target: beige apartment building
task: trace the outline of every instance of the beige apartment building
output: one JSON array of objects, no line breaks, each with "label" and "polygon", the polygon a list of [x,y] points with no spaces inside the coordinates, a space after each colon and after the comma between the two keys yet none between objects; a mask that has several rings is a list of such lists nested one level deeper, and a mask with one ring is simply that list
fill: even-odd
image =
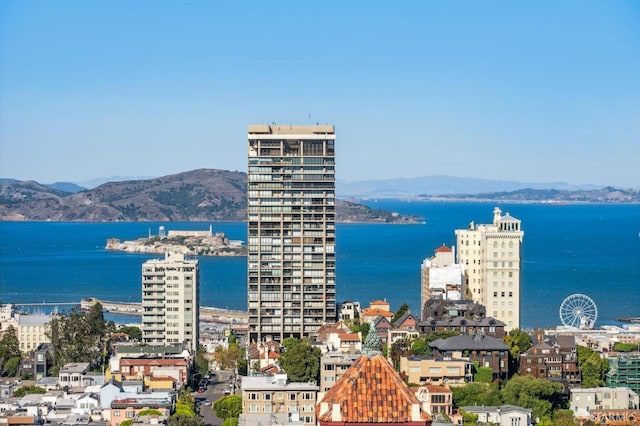
[{"label": "beige apartment building", "polygon": [[197,260],[188,260],[182,253],[166,253],[164,259],[154,259],[144,262],[142,266],[142,323],[143,343],[154,346],[176,346],[183,345],[187,349],[194,352],[197,348],[199,335],[199,268]]},{"label": "beige apartment building", "polygon": [[248,130],[248,284],[249,342],[259,342],[268,336],[280,342],[289,336],[299,338],[312,335],[324,324],[334,322],[336,317],[335,230],[335,128],[331,125],[300,126],[282,125],[249,125]]},{"label": "beige apartment building", "polygon": [[400,372],[406,376],[409,383],[424,385],[426,384],[441,385],[462,385],[473,380],[474,363],[468,359],[458,359],[454,358],[444,359],[435,359],[430,357],[418,356],[400,357]]},{"label": "beige apartment building", "polygon": [[281,424],[288,423],[310,425],[316,425],[315,406],[317,398],[318,386],[312,383],[292,382],[288,381],[286,374],[278,374],[270,376],[243,376],[241,384],[242,394],[242,413],[240,419],[241,424]]},{"label": "beige apartment building", "polygon": [[487,315],[504,322],[507,331],[520,327],[521,247],[524,233],[521,228],[521,221],[507,214],[503,216],[501,210],[496,207],[492,224],[474,224],[472,221],[467,229],[459,229],[455,231],[457,239],[457,262],[464,265],[466,277],[465,298],[473,300],[485,306],[487,311]]}]

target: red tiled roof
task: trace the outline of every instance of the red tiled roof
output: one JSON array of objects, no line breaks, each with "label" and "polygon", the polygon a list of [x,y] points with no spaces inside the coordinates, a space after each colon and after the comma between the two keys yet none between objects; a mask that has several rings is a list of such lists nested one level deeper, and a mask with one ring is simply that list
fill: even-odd
[{"label": "red tiled roof", "polygon": [[448,388],[443,386],[433,385],[426,385],[425,387],[427,388],[430,393],[452,393],[451,389]]},{"label": "red tiled roof", "polygon": [[393,317],[394,315],[392,312],[378,308],[366,308],[362,310],[362,315],[367,317],[372,316],[378,316],[380,315],[386,317]]},{"label": "red tiled roof", "polygon": [[272,359],[276,359],[280,358],[280,356],[277,352],[273,351],[269,351],[268,354],[268,358]]},{"label": "red tiled roof", "polygon": [[[325,395],[316,408],[318,419],[322,424],[331,424],[337,421],[341,424],[361,423],[410,424],[430,424],[431,418],[427,413],[422,410],[420,403],[416,397],[385,358],[381,355],[377,355],[371,358],[364,355],[356,360],[353,364]],[[338,404],[341,418],[336,420],[333,415],[333,404]],[[419,410],[419,418],[411,418],[414,407]]]},{"label": "red tiled roof", "polygon": [[381,300],[378,300],[370,302],[370,306],[379,305],[388,305],[389,303],[385,301]]},{"label": "red tiled roof", "polygon": [[443,252],[452,252],[452,249],[446,246],[447,245],[442,245],[442,246],[436,249],[435,251],[436,253]]},{"label": "red tiled roof", "polygon": [[341,333],[337,336],[339,337],[341,341],[359,341],[361,340],[358,334],[359,333]]},{"label": "red tiled roof", "polygon": [[154,366],[187,366],[187,361],[183,359],[148,359],[129,358],[125,359],[120,359],[120,366],[139,366],[143,365]]}]

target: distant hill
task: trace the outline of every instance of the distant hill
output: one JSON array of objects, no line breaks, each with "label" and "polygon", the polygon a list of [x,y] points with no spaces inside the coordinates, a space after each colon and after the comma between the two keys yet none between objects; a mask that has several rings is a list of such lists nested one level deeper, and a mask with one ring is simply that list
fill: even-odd
[{"label": "distant hill", "polygon": [[45,184],[47,187],[68,193],[74,193],[82,191],[88,189],[71,182],[57,182],[52,184]]},{"label": "distant hill", "polygon": [[420,194],[476,194],[494,192],[514,191],[527,188],[534,189],[582,190],[598,189],[602,186],[590,185],[572,185],[564,182],[540,183],[491,180],[437,175],[413,178],[386,179],[382,180],[348,181],[338,180],[336,186],[337,196],[341,198],[410,198]]},{"label": "distant hill", "polygon": [[623,190],[610,187],[606,187],[598,189],[569,191],[571,190],[549,189],[536,189],[528,188],[507,192],[495,192],[476,194],[447,194],[435,195],[421,194],[419,198],[430,200],[447,200],[480,201],[523,202],[554,203],[640,203],[640,191],[636,190]]},{"label": "distant hill", "polygon": [[[98,221],[246,221],[246,192],[247,178],[246,173],[207,169],[201,169],[188,172],[151,179],[105,183],[93,189],[70,193],[32,181],[3,180],[0,184],[0,220],[63,221]],[[420,219],[397,215],[387,211],[372,209],[357,203],[337,201],[336,216],[337,221],[364,222],[414,222]]]}]

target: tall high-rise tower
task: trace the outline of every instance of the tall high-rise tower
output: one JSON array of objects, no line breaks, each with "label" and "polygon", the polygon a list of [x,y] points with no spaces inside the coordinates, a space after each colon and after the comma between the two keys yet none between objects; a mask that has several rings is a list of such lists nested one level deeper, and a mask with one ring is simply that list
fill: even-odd
[{"label": "tall high-rise tower", "polygon": [[194,352],[197,350],[199,335],[199,269],[197,260],[186,260],[182,253],[166,253],[164,259],[154,259],[144,262],[142,266],[142,307],[143,311],[142,322],[143,343],[151,345],[164,346],[171,346],[184,344],[186,348]]},{"label": "tall high-rise tower", "polygon": [[249,125],[248,130],[248,291],[249,341],[261,341],[268,336],[280,342],[289,336],[299,338],[311,335],[323,324],[335,321],[336,312],[335,253],[335,128],[331,125],[300,126],[282,125]]},{"label": "tall high-rise tower", "polygon": [[484,305],[488,316],[491,316],[505,323],[507,331],[520,327],[520,302],[521,246],[524,234],[521,228],[521,221],[512,217],[507,213],[504,217],[497,206],[494,210],[493,224],[487,224],[477,225],[472,222],[467,229],[460,229],[455,231],[457,239],[457,261],[465,266],[466,284],[465,299],[471,299]]}]

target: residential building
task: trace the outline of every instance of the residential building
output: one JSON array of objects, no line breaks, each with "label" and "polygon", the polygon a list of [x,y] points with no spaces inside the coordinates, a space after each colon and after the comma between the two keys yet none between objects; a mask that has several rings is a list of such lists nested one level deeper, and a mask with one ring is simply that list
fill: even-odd
[{"label": "residential building", "polygon": [[594,410],[600,411],[615,410],[637,410],[639,407],[639,395],[628,387],[599,387],[597,388],[575,388],[570,390],[570,404],[569,408],[573,411],[575,418],[584,419],[588,419],[593,418]]},{"label": "residential building", "polygon": [[139,395],[136,397],[131,397],[112,400],[110,410],[110,426],[117,426],[127,420],[133,420],[142,411],[154,410],[160,412],[157,424],[163,423],[170,415],[173,408],[173,400],[165,398],[154,398],[143,395]]},{"label": "residential building", "polygon": [[349,321],[352,323],[359,323],[360,319],[361,308],[359,302],[345,301],[339,305],[338,314],[338,321]]},{"label": "residential building", "polygon": [[15,316],[17,317],[17,328],[16,333],[18,340],[20,343],[20,350],[24,353],[30,352],[36,349],[40,345],[44,343],[50,343],[50,339],[47,335],[50,327],[50,323],[51,319],[50,315],[42,314],[20,314]]},{"label": "residential building", "polygon": [[540,330],[532,335],[532,346],[527,352],[520,355],[519,364],[519,375],[530,375],[537,378],[542,378],[563,383],[566,393],[571,388],[580,386],[581,380],[577,356],[577,347],[574,335],[565,335],[545,336]]},{"label": "residential building", "polygon": [[456,301],[440,299],[430,299],[424,304],[423,311],[423,320],[418,323],[418,327],[422,334],[426,334],[438,331],[454,331],[460,334],[474,335],[479,334],[487,335],[498,338],[503,338],[506,336],[505,325],[503,322],[491,317],[486,317],[486,310],[484,306],[470,300],[460,300]]},{"label": "residential building", "polygon": [[423,409],[434,418],[438,414],[443,414],[449,417],[452,415],[453,411],[452,391],[449,387],[434,385],[426,385],[418,388],[416,392],[416,396],[422,403]]},{"label": "residential building", "polygon": [[386,341],[389,345],[400,340],[411,339],[418,337],[420,333],[417,326],[418,322],[417,318],[409,311],[407,311],[393,323],[391,328],[388,329],[388,334]]},{"label": "residential building", "polygon": [[268,336],[281,342],[288,337],[300,338],[314,335],[322,324],[336,322],[335,225],[335,128],[331,125],[300,126],[282,125],[249,125],[248,130],[248,284],[249,342],[259,342]]},{"label": "residential building", "polygon": [[460,408],[467,412],[478,416],[478,424],[487,424],[503,426],[528,426],[534,424],[532,417],[532,409],[524,408],[518,406],[508,405],[503,405],[501,406],[464,406]]},{"label": "residential building", "polygon": [[609,370],[606,376],[606,382],[607,386],[625,386],[640,394],[640,354],[627,354],[609,358]]},{"label": "residential building", "polygon": [[449,359],[466,359],[477,363],[478,367],[488,367],[493,370],[493,380],[507,380],[509,377],[509,348],[502,340],[494,338],[490,336],[480,334],[475,336],[463,335],[459,335],[444,339],[437,339],[429,344],[434,358]]},{"label": "residential building", "polygon": [[92,376],[88,374],[89,372],[89,363],[68,363],[61,368],[58,375],[58,379],[60,387],[69,389],[74,388],[82,388],[94,384],[94,380]]},{"label": "residential building", "polygon": [[385,300],[376,300],[370,302],[370,306],[362,310],[361,314],[362,322],[365,323],[369,323],[377,320],[381,316],[386,318],[390,323],[394,315],[394,314],[390,309],[390,304]]},{"label": "residential building", "polygon": [[493,224],[476,224],[472,221],[467,229],[459,229],[455,231],[457,239],[457,260],[464,268],[466,279],[464,299],[471,299],[484,305],[491,316],[505,323],[507,331],[520,327],[521,248],[524,233],[521,228],[521,221],[507,214],[503,216],[501,210],[495,207]]},{"label": "residential building", "polygon": [[390,364],[381,354],[371,356],[365,355],[360,356],[336,383],[320,400],[316,407],[319,425],[324,426],[351,425],[361,424],[372,425],[393,425],[400,424],[408,426],[431,425],[433,419],[422,407],[421,403]]},{"label": "residential building", "polygon": [[400,373],[407,378],[408,383],[424,385],[461,385],[473,381],[474,366],[473,362],[468,359],[454,358],[436,358],[424,356],[414,356],[400,356]]},{"label": "residential building", "polygon": [[459,300],[463,298],[464,282],[464,266],[455,262],[454,248],[450,248],[444,245],[435,249],[435,254],[430,258],[424,259],[421,266],[421,309],[429,299]]},{"label": "residential building", "polygon": [[181,253],[171,253],[167,252],[164,259],[154,259],[144,262],[142,266],[142,306],[143,314],[141,327],[143,335],[143,343],[148,345],[157,346],[172,345],[177,346],[182,345],[194,353],[197,349],[199,338],[199,269],[198,260],[189,260]]},{"label": "residential building", "polygon": [[330,352],[323,355],[320,360],[320,392],[327,392],[344,374],[351,366],[355,360],[359,358],[361,354],[353,354],[338,352]]},{"label": "residential building", "polygon": [[253,376],[243,376],[241,384],[242,394],[242,413],[240,419],[240,424],[258,424],[266,416],[267,424],[271,418],[273,423],[295,423],[307,425],[316,425],[316,417],[314,409],[316,402],[318,387],[314,383],[289,382],[286,374],[275,374],[277,375]]}]

